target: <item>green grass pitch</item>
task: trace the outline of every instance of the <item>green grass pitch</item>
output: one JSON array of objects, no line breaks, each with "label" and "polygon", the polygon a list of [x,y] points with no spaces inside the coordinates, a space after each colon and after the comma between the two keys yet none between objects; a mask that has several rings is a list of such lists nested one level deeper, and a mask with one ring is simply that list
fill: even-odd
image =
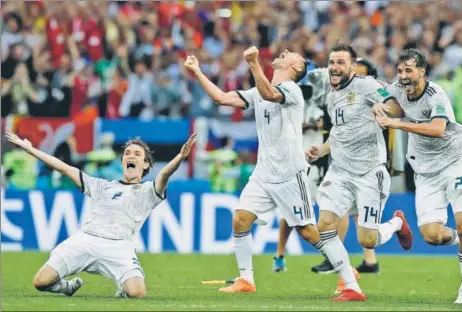
[{"label": "green grass pitch", "polygon": [[[35,291],[31,283],[34,273],[49,258],[47,253],[22,252],[18,253],[1,253],[1,311],[16,310],[106,310],[134,311],[139,310],[265,310],[321,310],[340,311],[344,310],[367,311],[423,311],[427,310],[442,311],[462,311],[462,306],[453,304],[460,282],[460,273],[457,257],[380,256],[381,274],[377,275],[362,274],[360,284],[368,296],[367,302],[353,303],[338,303],[330,302],[337,280],[337,275],[319,275],[311,273],[310,267],[321,260],[320,255],[294,256],[287,256],[289,270],[284,273],[272,273],[272,255],[254,256],[254,263],[257,285],[257,294],[221,294],[216,290],[221,286],[213,285],[200,285],[200,280],[225,279],[233,278],[237,273],[234,256],[159,254],[142,254],[138,257],[145,271],[148,293],[147,298],[135,300],[113,298],[116,288],[112,281],[103,277],[84,273],[80,274],[86,284],[72,297],[68,297]],[[357,264],[362,259],[358,256],[352,256],[352,263]]]}]

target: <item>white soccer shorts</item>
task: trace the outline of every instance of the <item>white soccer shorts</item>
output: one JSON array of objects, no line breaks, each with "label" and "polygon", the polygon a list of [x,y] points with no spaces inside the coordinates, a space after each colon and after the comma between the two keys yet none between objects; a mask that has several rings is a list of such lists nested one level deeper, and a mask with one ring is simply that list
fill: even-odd
[{"label": "white soccer shorts", "polygon": [[310,224],[316,224],[316,220],[309,193],[309,180],[306,171],[301,171],[294,177],[284,182],[275,184],[273,183],[265,183],[252,176],[242,192],[239,201],[238,209],[242,209],[251,212],[257,216],[256,224],[266,225],[274,210],[279,209],[280,216],[286,220],[289,226],[304,226]]},{"label": "white soccer shorts", "polygon": [[368,229],[377,229],[381,221],[383,211],[386,202],[389,196],[391,181],[389,174],[384,165],[378,166],[367,173],[363,175],[357,175],[349,172],[335,165],[331,165],[324,178],[317,192],[317,199],[320,210],[331,211],[341,218],[352,209],[356,209],[358,217],[358,225]]},{"label": "white soccer shorts", "polygon": [[428,224],[433,223],[439,223],[446,224],[448,218],[447,213],[448,204],[450,203],[454,214],[462,211],[462,159],[439,172],[427,174],[415,174],[416,196],[415,200],[416,212],[418,220],[418,227]]},{"label": "white soccer shorts", "polygon": [[60,278],[78,273],[82,271],[95,274],[99,274],[109,278],[115,282],[118,288],[122,288],[123,284],[129,279],[133,277],[140,277],[144,278],[144,273],[141,267],[132,243],[125,240],[112,240],[94,236],[80,231],[64,241],[53,249],[49,259],[46,264],[50,266],[58,272]]}]

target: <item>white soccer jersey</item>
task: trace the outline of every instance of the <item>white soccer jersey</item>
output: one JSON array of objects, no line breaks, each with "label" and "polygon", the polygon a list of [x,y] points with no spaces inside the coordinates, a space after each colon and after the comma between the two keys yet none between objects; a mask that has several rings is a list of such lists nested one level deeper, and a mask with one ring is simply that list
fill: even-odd
[{"label": "white soccer jersey", "polygon": [[373,105],[378,102],[383,102],[387,100],[391,97],[373,77],[366,76],[355,75],[338,90],[331,89],[327,96],[327,106],[329,115],[333,125],[331,130],[329,139],[332,159],[333,164],[345,170],[355,174],[363,174],[380,165],[386,163],[386,147],[383,135],[382,130],[376,122],[373,115],[372,110]]},{"label": "white soccer jersey", "polygon": [[256,88],[254,88],[244,91],[236,91],[239,95],[246,103],[250,107],[254,108],[258,138],[259,142],[257,163],[253,174],[262,182],[273,183],[280,183],[288,180],[302,170],[308,168],[303,149],[302,125],[304,114],[304,101],[302,92],[299,86],[293,81],[285,81],[275,87],[280,91],[283,96],[282,103],[276,103],[267,101],[263,99]]},{"label": "white soccer jersey", "polygon": [[91,217],[83,226],[83,232],[100,237],[117,240],[127,240],[131,241],[134,235],[139,232],[141,228],[151,211],[165,199],[166,191],[162,196],[156,193],[154,186],[154,181],[134,184],[128,184],[121,181],[109,181],[102,179],[92,177],[80,171],[80,180],[82,187],[81,191],[91,198]]},{"label": "white soccer jersey", "polygon": [[432,137],[413,133],[409,133],[407,157],[408,161],[416,173],[431,173],[440,171],[456,161],[462,157],[462,125],[458,124],[455,120],[454,112],[448,97],[442,88],[434,82],[427,81],[423,92],[421,96],[415,99],[409,99],[401,84],[397,81],[386,88],[387,91],[396,98],[404,111],[406,120],[410,122],[419,123],[428,123],[435,118],[443,118],[447,120],[446,130],[443,138]]}]

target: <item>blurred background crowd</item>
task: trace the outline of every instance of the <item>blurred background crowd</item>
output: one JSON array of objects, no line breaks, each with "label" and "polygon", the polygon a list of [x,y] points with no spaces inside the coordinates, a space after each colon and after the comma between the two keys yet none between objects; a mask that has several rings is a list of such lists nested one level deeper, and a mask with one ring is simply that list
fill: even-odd
[{"label": "blurred background crowd", "polygon": [[[427,74],[447,91],[452,101],[458,122],[462,122],[462,2],[458,0],[438,1],[267,1],[249,2],[227,1],[179,1],[175,2],[125,1],[8,1],[1,4],[1,103],[2,127],[12,129],[7,117],[62,118],[74,119],[90,109],[101,119],[114,121],[136,119],[145,122],[162,119],[170,120],[187,118],[197,123],[196,128],[216,129],[231,128],[248,133],[254,118],[252,111],[216,106],[199,85],[184,69],[183,62],[187,54],[196,54],[204,71],[222,90],[248,89],[250,85],[248,69],[242,57],[243,51],[252,44],[260,48],[260,61],[268,78],[272,76],[271,59],[287,48],[311,60],[310,69],[326,66],[329,48],[339,41],[351,43],[360,56],[368,58],[378,69],[378,79],[390,83],[395,79],[395,65],[398,55],[403,49],[415,47],[425,52],[429,63]],[[213,190],[234,192],[241,188],[252,171],[255,160],[255,147],[239,148],[234,139],[243,135],[217,130],[221,135],[212,141],[208,136],[198,140],[198,148],[196,169],[185,169],[183,177],[211,180]],[[63,159],[101,177],[117,179],[121,171],[118,161],[115,135],[109,131],[100,134],[92,151],[79,152],[75,136],[71,132],[50,150]],[[2,156],[2,184],[18,188],[51,187],[66,187],[72,184],[55,172],[50,172],[19,151],[6,146]],[[325,112],[307,109],[305,133],[327,131]],[[162,148],[155,151],[162,163]],[[392,146],[391,150],[400,150],[403,155],[402,148]],[[210,121],[223,123],[210,126]],[[399,139],[391,144],[401,144]]]}]

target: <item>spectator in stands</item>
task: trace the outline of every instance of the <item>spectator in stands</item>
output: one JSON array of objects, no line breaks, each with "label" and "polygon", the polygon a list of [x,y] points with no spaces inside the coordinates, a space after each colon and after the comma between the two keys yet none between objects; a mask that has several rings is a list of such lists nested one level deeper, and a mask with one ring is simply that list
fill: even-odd
[{"label": "spectator in stands", "polygon": [[38,166],[37,160],[32,156],[20,148],[14,147],[13,149],[3,154],[2,161],[3,161],[2,166],[9,188],[18,189],[31,189],[36,187]]},{"label": "spectator in stands", "polygon": [[122,117],[142,117],[146,118],[152,117],[152,102],[151,91],[150,89],[152,85],[152,75],[147,70],[147,65],[143,59],[138,59],[135,64],[135,72],[128,77],[128,87],[126,92],[122,99],[119,112]]},{"label": "spectator in stands", "polygon": [[221,147],[209,153],[209,157],[211,161],[209,168],[209,174],[212,190],[216,192],[225,192],[232,193],[237,191],[237,184],[240,171],[236,164],[237,154],[234,150],[234,142],[231,137],[225,136],[220,141]]}]

